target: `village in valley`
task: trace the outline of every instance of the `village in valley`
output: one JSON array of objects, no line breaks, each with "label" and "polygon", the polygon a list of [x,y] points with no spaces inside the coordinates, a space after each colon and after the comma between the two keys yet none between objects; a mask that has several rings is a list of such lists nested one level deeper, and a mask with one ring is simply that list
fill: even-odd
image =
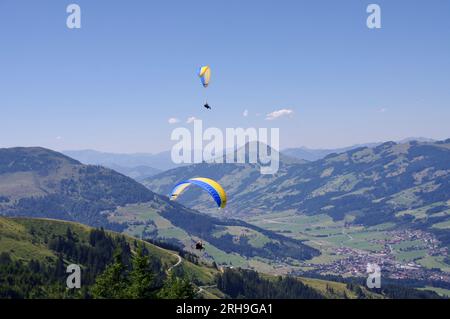
[{"label": "village in valley", "polygon": [[[401,230],[397,231],[390,231],[388,236],[382,239],[373,239],[369,242],[380,245],[384,248],[377,251],[373,251],[341,246],[334,249],[334,253],[338,258],[334,261],[329,263],[315,264],[306,264],[313,267],[315,272],[323,274],[333,274],[345,276],[367,276],[367,264],[375,264],[379,266],[383,275],[393,279],[406,279],[450,282],[450,273],[438,267],[430,267],[422,262],[434,258],[439,258],[444,260],[448,260],[448,248],[441,246],[441,244],[432,234],[419,230]],[[419,253],[416,258],[413,257],[415,253]],[[405,258],[409,254],[411,258]]]}]

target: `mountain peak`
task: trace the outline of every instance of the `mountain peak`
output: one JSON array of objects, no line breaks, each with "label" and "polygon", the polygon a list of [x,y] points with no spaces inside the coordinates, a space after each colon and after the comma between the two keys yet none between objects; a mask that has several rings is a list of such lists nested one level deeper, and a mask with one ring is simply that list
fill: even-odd
[{"label": "mountain peak", "polygon": [[281,164],[302,164],[308,161],[296,158],[282,153],[278,150],[267,144],[260,141],[250,141],[243,146],[234,151],[235,158],[237,158],[237,154],[244,149],[245,153],[245,162],[248,163],[251,156],[258,159],[258,163],[262,151],[264,155],[272,156],[277,155]]},{"label": "mountain peak", "polygon": [[40,171],[47,170],[58,167],[65,164],[76,165],[81,165],[81,163],[63,154],[41,147],[16,147],[12,148],[4,148],[0,149],[0,173],[12,172]]}]

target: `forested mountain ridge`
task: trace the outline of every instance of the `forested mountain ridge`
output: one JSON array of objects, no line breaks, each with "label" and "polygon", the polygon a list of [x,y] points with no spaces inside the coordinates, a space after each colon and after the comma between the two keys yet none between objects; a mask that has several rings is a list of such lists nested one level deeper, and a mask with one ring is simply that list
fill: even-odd
[{"label": "forested mountain ridge", "polygon": [[[275,175],[261,175],[257,167],[251,164],[219,164],[203,163],[170,170],[146,179],[144,184],[154,192],[165,194],[170,191],[171,186],[189,176],[211,176],[224,186],[230,197],[227,210],[231,213],[244,218],[256,214],[283,212],[287,211],[310,215],[324,213],[336,220],[348,219],[354,223],[368,226],[390,222],[400,225],[409,224],[422,229],[430,230],[439,235],[440,239],[447,241],[446,233],[432,225],[447,223],[450,210],[450,140],[431,142],[422,142],[412,141],[405,143],[388,142],[372,148],[363,147],[337,154],[331,154],[320,160],[299,164],[284,164]],[[206,209],[208,198],[196,189],[180,197],[180,201],[196,209]]]},{"label": "forested mountain ridge", "polygon": [[59,153],[42,148],[13,148],[9,149],[0,149],[0,214],[7,215],[41,217],[53,218],[77,221],[94,226],[113,226],[108,224],[108,219],[99,212],[113,209],[127,204],[150,201],[154,199],[155,195],[128,177],[100,166],[88,166]]}]

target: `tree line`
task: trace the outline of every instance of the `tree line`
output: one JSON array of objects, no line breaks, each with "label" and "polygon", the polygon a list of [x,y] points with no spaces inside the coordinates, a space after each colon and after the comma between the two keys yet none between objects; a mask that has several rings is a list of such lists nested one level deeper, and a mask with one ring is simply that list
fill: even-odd
[{"label": "tree line", "polygon": [[[16,258],[7,252],[0,253],[0,298],[11,298],[24,299],[37,298],[105,298],[109,299],[124,298],[137,299],[164,298],[190,299],[195,297],[195,288],[190,279],[182,274],[167,274],[159,258],[151,255],[143,243],[136,242],[129,244],[123,236],[111,236],[102,229],[96,229],[91,231],[87,242],[80,239],[77,234],[68,227],[64,235],[52,236],[47,243],[48,248],[57,254],[55,259],[49,257],[39,260],[33,259],[27,262]],[[79,264],[81,268],[81,289],[66,289],[66,283],[67,275],[66,268],[69,263]]]}]

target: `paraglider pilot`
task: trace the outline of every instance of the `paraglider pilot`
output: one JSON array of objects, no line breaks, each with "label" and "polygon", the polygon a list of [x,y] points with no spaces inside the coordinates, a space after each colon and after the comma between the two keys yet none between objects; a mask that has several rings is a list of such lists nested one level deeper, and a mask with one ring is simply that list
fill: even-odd
[{"label": "paraglider pilot", "polygon": [[199,250],[203,250],[204,249],[204,245],[203,245],[202,241],[198,241],[195,246],[195,249]]},{"label": "paraglider pilot", "polygon": [[[209,66],[208,65],[200,67],[200,69],[198,73],[199,78],[200,76],[201,82],[202,84],[205,89],[208,87],[210,81],[211,75],[211,71]],[[206,109],[211,109],[211,108],[206,101],[206,105],[205,103],[204,106]]]}]

